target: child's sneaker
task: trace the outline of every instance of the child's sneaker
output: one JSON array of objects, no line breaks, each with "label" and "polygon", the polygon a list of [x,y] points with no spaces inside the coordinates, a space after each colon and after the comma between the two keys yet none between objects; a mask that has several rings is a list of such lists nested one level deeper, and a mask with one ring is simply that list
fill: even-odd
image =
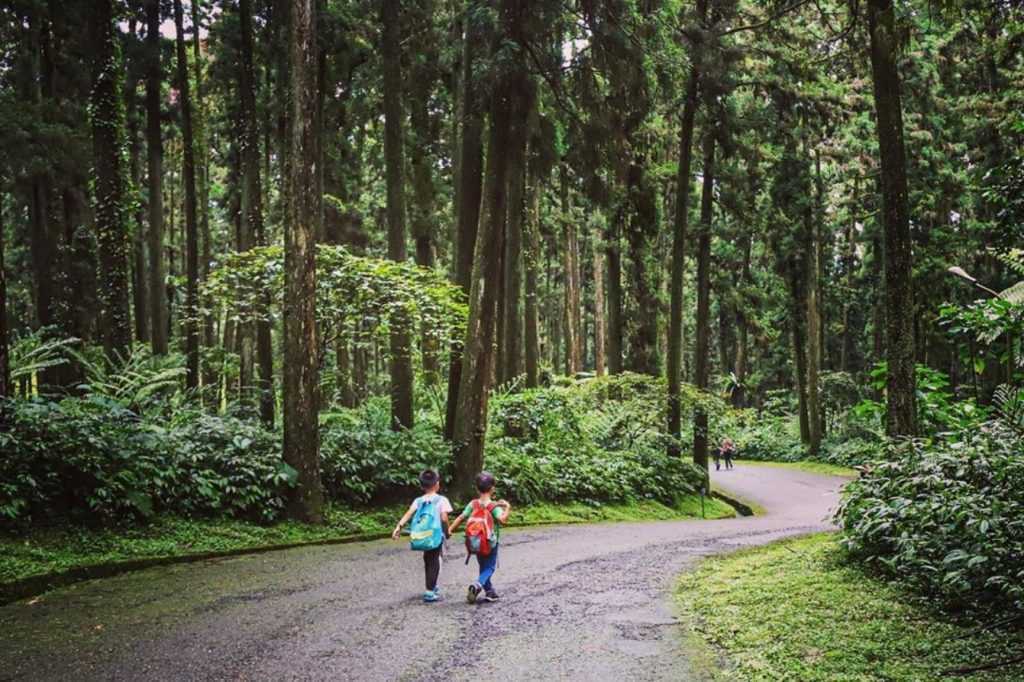
[{"label": "child's sneaker", "polygon": [[484,596],[477,599],[477,601],[489,602],[493,602],[497,601],[501,598],[496,591],[492,590],[485,592]]},{"label": "child's sneaker", "polygon": [[428,603],[440,601],[442,597],[441,596],[440,592],[435,590],[436,591],[428,591],[424,592],[423,597],[423,601]]},{"label": "child's sneaker", "polygon": [[477,582],[473,582],[468,588],[467,593],[467,602],[471,604],[476,602],[477,598],[480,593],[482,589],[481,585]]}]

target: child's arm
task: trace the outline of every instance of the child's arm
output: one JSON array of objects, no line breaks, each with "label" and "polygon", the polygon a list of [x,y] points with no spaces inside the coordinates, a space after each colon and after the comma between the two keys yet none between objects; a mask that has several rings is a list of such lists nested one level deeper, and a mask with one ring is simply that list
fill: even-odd
[{"label": "child's arm", "polygon": [[449,529],[449,513],[446,511],[441,512],[442,528],[444,529],[446,538],[450,537],[451,533]]},{"label": "child's arm", "polygon": [[509,514],[511,510],[511,506],[509,502],[505,500],[499,500],[495,505],[502,510],[501,514],[497,517],[497,521],[503,526],[506,522]]},{"label": "child's arm", "polygon": [[464,519],[464,515],[460,513],[460,515],[456,517],[454,521],[450,524],[448,528],[448,532],[449,536],[454,533],[456,529],[460,526]]},{"label": "child's arm", "polygon": [[398,539],[402,528],[409,520],[414,512],[414,508],[410,507],[398,522],[393,532],[391,537],[396,540]]}]

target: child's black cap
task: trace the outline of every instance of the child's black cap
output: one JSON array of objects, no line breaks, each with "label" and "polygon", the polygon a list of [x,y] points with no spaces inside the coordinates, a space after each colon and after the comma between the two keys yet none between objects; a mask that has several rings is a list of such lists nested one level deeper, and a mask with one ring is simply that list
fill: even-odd
[{"label": "child's black cap", "polygon": [[422,487],[425,491],[429,489],[439,482],[440,477],[437,471],[430,469],[422,471],[419,478]]},{"label": "child's black cap", "polygon": [[475,483],[477,490],[481,493],[486,493],[491,491],[494,487],[496,483],[495,477],[490,472],[482,471],[475,478]]}]

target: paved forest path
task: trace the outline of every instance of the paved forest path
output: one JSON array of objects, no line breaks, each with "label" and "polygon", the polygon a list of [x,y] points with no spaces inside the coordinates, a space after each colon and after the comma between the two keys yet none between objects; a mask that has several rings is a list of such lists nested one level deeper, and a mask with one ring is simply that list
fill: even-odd
[{"label": "paved forest path", "polygon": [[501,602],[471,606],[464,602],[464,588],[475,576],[457,544],[440,580],[447,600],[433,605],[421,604],[422,562],[402,543],[386,541],[315,547],[151,569],[55,590],[44,597],[0,607],[0,680],[382,680],[673,680],[702,679],[690,666],[670,599],[675,577],[699,556],[773,541],[786,536],[827,529],[843,479],[780,468],[740,464],[732,471],[712,472],[717,486],[765,508],[764,516],[720,520],[604,524],[506,531],[495,584],[502,595]]}]

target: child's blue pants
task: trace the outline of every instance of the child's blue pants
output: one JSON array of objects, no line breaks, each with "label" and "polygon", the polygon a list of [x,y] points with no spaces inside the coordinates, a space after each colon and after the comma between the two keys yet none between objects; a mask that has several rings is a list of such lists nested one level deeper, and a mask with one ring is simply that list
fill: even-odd
[{"label": "child's blue pants", "polygon": [[493,590],[491,579],[496,569],[497,565],[498,547],[494,546],[491,550],[490,554],[485,556],[477,555],[480,573],[478,581],[485,591],[489,592]]}]

